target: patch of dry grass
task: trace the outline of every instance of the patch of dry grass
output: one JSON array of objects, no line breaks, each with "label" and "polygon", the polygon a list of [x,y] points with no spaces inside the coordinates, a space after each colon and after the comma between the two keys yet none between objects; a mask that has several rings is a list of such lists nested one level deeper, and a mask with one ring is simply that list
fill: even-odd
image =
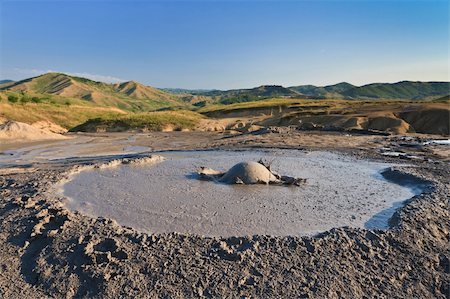
[{"label": "patch of dry grass", "polygon": [[292,106],[305,110],[314,110],[324,112],[342,109],[358,109],[370,106],[377,106],[382,107],[386,105],[392,105],[396,104],[401,105],[421,103],[417,101],[391,100],[351,100],[329,99],[322,99],[318,100],[310,99],[296,99],[274,98],[271,99],[225,105],[211,105],[195,110],[199,113],[207,113],[225,111],[223,112],[238,110],[245,110],[276,107],[283,106],[287,107]]},{"label": "patch of dry grass", "polygon": [[92,118],[103,117],[114,117],[126,113],[116,108],[108,108],[77,105],[52,104],[50,103],[39,103],[13,104],[2,101],[0,104],[0,116],[12,120],[30,124],[37,121],[46,120],[54,123],[68,129],[80,124]]},{"label": "patch of dry grass", "polygon": [[72,129],[71,131],[96,132],[103,131],[113,132],[134,130],[155,131],[173,130],[194,129],[203,117],[202,115],[191,111],[181,110],[179,111],[164,111],[158,112],[136,113],[124,115],[119,115],[102,117],[91,119],[84,123]]}]

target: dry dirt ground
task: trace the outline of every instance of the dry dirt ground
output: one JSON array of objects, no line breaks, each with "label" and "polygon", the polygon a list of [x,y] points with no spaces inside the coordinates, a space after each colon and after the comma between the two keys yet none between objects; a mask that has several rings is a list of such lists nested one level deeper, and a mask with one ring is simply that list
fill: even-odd
[{"label": "dry dirt ground", "polygon": [[[404,137],[349,135],[314,132],[276,132],[258,135],[248,134],[231,137],[218,134],[173,132],[140,135],[133,138],[126,134],[96,135],[78,135],[72,139],[89,138],[91,144],[99,144],[83,150],[85,157],[47,162],[43,161],[4,166],[0,172],[0,298],[189,298],[193,297],[224,298],[448,298],[450,289],[449,258],[449,185],[448,150],[435,146],[421,147],[422,136]],[[69,211],[62,206],[61,199],[47,191],[51,185],[64,178],[71,169],[82,165],[103,163],[118,156],[97,156],[106,150],[107,140],[130,140],[130,145],[148,147],[150,151],[174,149],[262,147],[325,149],[369,159],[408,162],[398,170],[431,182],[431,186],[426,192],[411,199],[390,220],[391,228],[386,231],[345,228],[337,228],[313,237],[274,237],[268,236],[234,237],[223,239],[177,234],[147,235],[119,225],[113,220],[101,218],[94,219]],[[399,157],[382,155],[390,151],[403,153]],[[132,159],[146,154],[128,156]]]}]

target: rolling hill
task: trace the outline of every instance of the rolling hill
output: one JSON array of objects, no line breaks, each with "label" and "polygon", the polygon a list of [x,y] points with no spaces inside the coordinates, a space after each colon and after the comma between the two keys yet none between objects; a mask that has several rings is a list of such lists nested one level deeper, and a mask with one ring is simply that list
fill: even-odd
[{"label": "rolling hill", "polygon": [[293,98],[301,96],[298,92],[278,85],[263,85],[258,87],[249,89],[239,89],[222,91],[220,90],[214,90],[202,92],[197,92],[192,94],[207,96],[213,98],[212,102],[215,103],[225,104],[229,104],[259,100],[271,98]]},{"label": "rolling hill", "polygon": [[200,91],[198,90],[193,91],[183,90],[185,93],[189,93],[193,95],[200,95],[212,97],[211,103],[229,104],[252,101],[271,98],[298,98],[321,99],[366,99],[370,100],[385,99],[416,100],[426,100],[435,99],[446,96],[450,94],[450,82],[424,82],[402,81],[397,83],[377,83],[360,86],[355,86],[346,82],[326,86],[304,85],[285,87],[273,85],[266,85],[251,89],[221,90]]},{"label": "rolling hill", "polygon": [[[59,73],[49,73],[20,81],[0,84],[0,121],[10,120],[31,124],[41,121],[51,122],[67,129],[77,128],[81,130],[108,131],[133,130],[182,130],[186,129],[215,130],[221,128],[241,126],[235,122],[249,121],[246,125],[270,126],[274,125],[279,126],[304,124],[309,127],[388,131],[395,133],[417,132],[448,135],[448,103],[450,82],[416,82],[404,81],[396,83],[382,83],[370,84],[358,87],[345,82],[327,86],[302,85],[287,88],[279,85],[265,85],[249,89],[221,90],[176,90],[176,94],[131,81],[114,84],[103,83]],[[180,111],[153,111],[184,109]]]},{"label": "rolling hill", "polygon": [[148,111],[177,106],[187,106],[184,102],[179,99],[179,96],[171,94],[155,88],[143,85],[137,82],[133,81],[124,82],[119,84],[110,84],[98,82],[83,78],[71,76],[60,73],[48,73],[43,75],[16,82],[8,83],[0,85],[0,90],[10,91],[24,93],[32,95],[38,94],[53,95],[69,98],[82,99],[98,106],[116,107],[124,110],[137,111]]},{"label": "rolling hill", "polygon": [[5,90],[31,94],[47,94],[70,98],[81,99],[99,106],[117,107],[123,110],[136,111],[149,111],[161,109],[170,109],[174,107],[203,106],[210,104],[229,104],[273,98],[301,98],[324,99],[367,99],[371,100],[382,99],[424,100],[441,98],[450,94],[450,82],[423,82],[403,81],[396,83],[375,83],[362,86],[355,86],[346,82],[326,86],[304,85],[285,87],[277,85],[263,85],[255,88],[227,90],[203,90],[159,89],[141,84],[135,81],[131,81],[114,84],[103,83],[59,73],[48,73],[43,75],[15,82],[5,82],[0,85],[0,90]]},{"label": "rolling hill", "polygon": [[388,83],[377,83],[365,85],[360,87],[356,87],[343,91],[342,93],[345,97],[354,98],[375,98],[422,100],[431,97],[441,97],[450,94],[450,82],[422,82],[402,81],[390,84]]},{"label": "rolling hill", "polygon": [[152,87],[145,86],[135,81],[126,82],[115,84],[113,86],[114,91],[134,98],[141,99],[156,99],[165,100],[169,101],[175,98],[173,95]]},{"label": "rolling hill", "polygon": [[424,82],[402,81],[395,83],[376,83],[359,86],[355,86],[345,82],[322,87],[311,85],[304,85],[288,87],[288,88],[309,97],[316,98],[332,98],[355,99],[393,99],[416,100],[424,100],[432,98],[438,98],[450,94],[450,82]]},{"label": "rolling hill", "polygon": [[8,83],[11,83],[15,81],[7,79],[5,80],[0,80],[0,85]]},{"label": "rolling hill", "polygon": [[288,88],[308,97],[317,98],[338,98],[342,97],[341,93],[346,91],[355,87],[355,86],[351,84],[346,82],[342,82],[334,85],[324,86],[323,87],[311,85],[307,85],[293,86]]}]

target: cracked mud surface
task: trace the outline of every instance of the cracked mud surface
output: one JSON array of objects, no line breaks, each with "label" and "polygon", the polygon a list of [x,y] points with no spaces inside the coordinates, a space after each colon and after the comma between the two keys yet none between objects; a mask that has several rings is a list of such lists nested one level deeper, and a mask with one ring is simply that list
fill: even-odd
[{"label": "cracked mud surface", "polygon": [[[4,298],[71,298],[86,297],[109,298],[187,298],[196,297],[333,298],[447,298],[449,293],[449,168],[444,159],[429,152],[419,152],[428,159],[407,161],[417,167],[401,167],[400,170],[431,182],[433,186],[424,194],[414,197],[395,213],[390,222],[391,229],[384,231],[346,228],[337,228],[313,237],[276,237],[266,236],[211,238],[173,233],[156,235],[142,234],[104,218],[94,219],[66,210],[61,203],[61,199],[45,192],[53,184],[64,178],[70,169],[87,164],[105,163],[105,159],[78,159],[62,162],[34,164],[27,168],[21,167],[6,169],[0,176],[0,295]],[[203,147],[263,147],[266,143],[271,146],[316,148],[300,136],[291,136],[283,140],[277,135],[263,137],[245,142],[241,139],[214,139]],[[396,140],[367,138],[339,148],[346,153],[379,160],[401,162],[400,158],[382,157],[375,146],[385,146]]]}]

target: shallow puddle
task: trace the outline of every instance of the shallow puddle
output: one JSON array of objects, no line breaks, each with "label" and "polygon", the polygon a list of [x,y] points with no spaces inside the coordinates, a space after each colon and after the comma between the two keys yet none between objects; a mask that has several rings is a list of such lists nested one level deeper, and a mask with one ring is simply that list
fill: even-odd
[{"label": "shallow puddle", "polygon": [[[113,218],[123,225],[132,227],[144,232],[155,233],[176,232],[212,236],[236,236],[260,234],[277,235],[310,235],[336,227],[346,226],[384,229],[388,227],[388,220],[403,201],[420,192],[416,187],[398,185],[383,178],[381,171],[393,165],[360,160],[328,152],[306,152],[290,150],[253,151],[212,151],[164,152],[158,153],[167,160],[153,165],[123,165],[112,168],[87,170],[73,176],[71,180],[63,185],[61,191],[68,199],[66,204],[69,208],[89,215]],[[305,186],[229,185],[197,180],[195,172],[198,167],[205,166],[224,171],[241,161],[258,161],[261,157],[272,162],[272,169],[283,175],[308,178]]]}]

